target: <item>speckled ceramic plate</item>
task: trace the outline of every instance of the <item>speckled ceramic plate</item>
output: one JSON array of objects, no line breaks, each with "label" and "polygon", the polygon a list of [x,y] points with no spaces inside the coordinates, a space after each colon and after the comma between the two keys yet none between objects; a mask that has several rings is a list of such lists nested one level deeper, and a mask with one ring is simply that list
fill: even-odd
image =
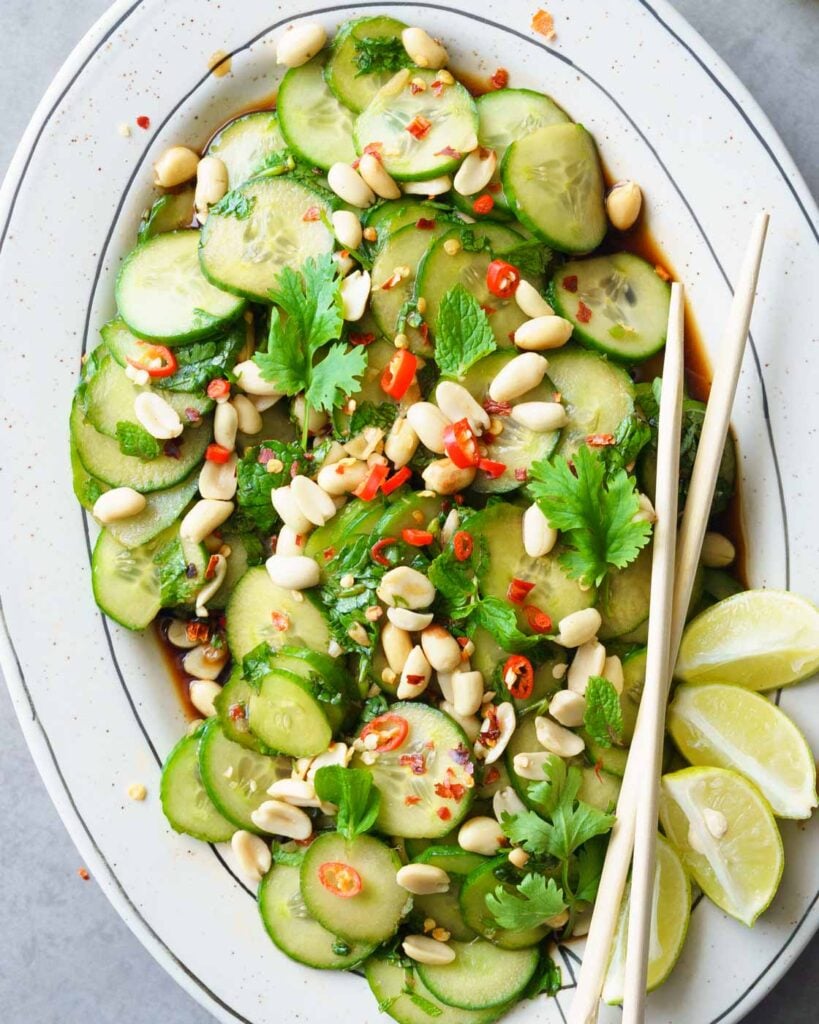
[{"label": "speckled ceramic plate", "polygon": [[[347,18],[381,9],[443,35],[458,67],[487,75],[500,65],[513,70],[513,84],[546,90],[592,131],[612,172],[643,183],[651,227],[686,285],[708,349],[717,360],[719,333],[752,215],[765,206],[773,217],[736,409],[753,582],[819,596],[819,555],[815,525],[819,486],[805,456],[818,440],[816,332],[814,295],[819,274],[817,214],[804,184],[768,122],[732,74],[663,0],[549,0],[559,37],[551,44],[528,28],[535,4],[499,0],[318,5],[310,0],[282,3],[122,0],[107,13],[71,55],[41,103],[13,161],[0,200],[3,461],[2,663],[27,740],[55,803],[90,868],[128,924],[166,969],[220,1020],[247,1022],[353,1020],[368,1024],[378,1019],[377,1007],[361,978],[314,972],[285,960],[263,935],[253,897],[231,871],[229,853],[171,833],[157,801],[160,762],[183,727],[180,710],[152,638],[131,635],[103,620],[93,603],[89,577],[90,524],[71,496],[66,421],[82,353],[113,310],[112,281],[151,194],[150,162],[169,142],[203,143],[213,125],[272,93],[279,77],[273,59],[275,39],[287,19],[313,14],[331,29]],[[788,866],[773,907],[750,933],[703,900],[694,911],[685,951],[670,981],[649,999],[650,1021],[701,1024],[736,1021],[778,980],[819,924],[819,839],[815,828],[783,825]],[[581,950],[561,949],[565,990],[555,999],[524,1003],[510,1019],[553,1023],[563,1019]],[[784,692],[782,702],[819,749],[819,689],[814,681]],[[232,71],[223,78],[208,73],[208,58],[218,49],[232,54]],[[147,783],[149,797],[142,805],[126,800],[126,788],[133,780]],[[133,127],[128,139],[116,129],[124,121]],[[150,128],[135,127],[139,114],[150,118]]]}]

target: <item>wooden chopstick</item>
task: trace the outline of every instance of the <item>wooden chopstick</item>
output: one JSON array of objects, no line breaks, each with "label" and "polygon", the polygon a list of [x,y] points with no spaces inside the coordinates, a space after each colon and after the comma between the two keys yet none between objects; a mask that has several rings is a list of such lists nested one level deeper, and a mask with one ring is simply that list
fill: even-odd
[{"label": "wooden chopstick", "polygon": [[637,806],[630,897],[623,1011],[623,1024],[637,1024],[644,1019],[646,983],[654,885],[658,805],[666,706],[670,673],[669,648],[671,637],[677,531],[680,442],[684,381],[684,302],[682,285],[672,284],[667,337],[663,366],[659,421],[655,502],[656,522],[654,526],[646,673],[641,703],[644,723],[638,752],[643,783]]},{"label": "wooden chopstick", "polygon": [[[756,284],[769,217],[763,212],[757,218],[750,239],[725,331],[706,413],[679,537],[672,620],[669,665],[675,662],[682,634],[728,426],[748,329]],[[641,708],[616,810],[617,820],[611,834],[578,981],[566,1024],[593,1024],[597,1021],[599,1003],[630,863],[635,831],[635,813],[641,782],[638,753],[643,717]]]}]

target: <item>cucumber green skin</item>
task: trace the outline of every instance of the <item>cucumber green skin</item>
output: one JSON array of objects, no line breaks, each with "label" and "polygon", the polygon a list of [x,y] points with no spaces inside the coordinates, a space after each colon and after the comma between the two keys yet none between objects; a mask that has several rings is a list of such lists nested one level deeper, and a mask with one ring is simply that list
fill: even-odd
[{"label": "cucumber green skin", "polygon": [[190,227],[194,225],[194,197],[195,191],[193,187],[186,187],[179,192],[162,195],[154,202],[141,221],[138,231],[138,241],[142,242],[158,234]]},{"label": "cucumber green skin", "polygon": [[[299,114],[303,112],[305,99],[300,81],[304,76],[312,74],[315,65],[322,65],[326,57],[326,53],[318,55],[305,64],[288,70],[281,81],[277,97],[277,107],[280,130],[288,146],[298,159],[310,166],[316,166],[326,171],[336,162],[352,163],[356,157],[353,133],[353,122],[350,118],[349,146],[340,145],[329,151],[326,147],[326,140],[320,132],[306,140],[303,134],[303,126],[296,127],[291,118],[295,111],[294,121],[298,121]],[[338,118],[350,116],[348,110],[339,103],[338,99],[328,86],[325,73],[322,77],[324,84],[323,92],[331,102]],[[310,145],[309,152],[305,141]]]},{"label": "cucumber green skin", "polygon": [[[244,679],[240,665],[233,665],[230,677],[214,700],[214,704],[225,736],[234,743],[261,754],[274,753],[254,736],[248,725],[247,708],[254,691],[248,682]],[[244,716],[236,719],[232,718],[230,712],[231,708],[238,705],[244,709]]]},{"label": "cucumber green skin", "polygon": [[[502,191],[495,194],[484,189],[470,196],[463,196],[454,189],[448,194],[455,208],[471,217],[475,218],[477,223],[481,223],[490,219],[495,222],[509,223],[513,227],[517,225],[514,213],[505,205],[501,205]],[[474,203],[483,195],[491,195],[494,204],[489,214],[478,214],[474,209]]]},{"label": "cucumber green skin", "polygon": [[449,889],[445,892],[413,897],[413,912],[425,920],[433,919],[438,927],[444,928],[455,941],[469,942],[477,938],[477,933],[467,925],[463,918],[460,906],[461,878],[451,878]]},{"label": "cucumber green skin", "polygon": [[331,53],[324,70],[325,81],[339,102],[357,113],[364,109],[376,93],[392,76],[394,72],[384,72],[359,74],[355,61],[355,41],[362,38],[399,38],[406,25],[395,19],[383,16],[358,18],[348,22],[336,33],[331,46]]},{"label": "cucumber green skin", "polygon": [[703,588],[706,594],[718,601],[722,600],[742,591],[742,586],[734,577],[724,570],[704,568],[703,573]]},{"label": "cucumber green skin", "polygon": [[146,506],[144,510],[133,517],[107,524],[106,529],[119,543],[128,548],[134,548],[149,542],[173,524],[180,518],[197,491],[199,470],[195,469],[185,480],[171,487],[146,495]]},{"label": "cucumber green skin", "polygon": [[326,524],[311,533],[304,549],[305,555],[316,559],[323,570],[326,563],[330,559],[325,559],[324,552],[329,549],[333,549],[337,552],[343,545],[358,536],[370,533],[383,514],[384,504],[383,499],[374,499],[371,503],[353,499],[335,516]]},{"label": "cucumber green skin", "polygon": [[465,876],[487,862],[487,857],[464,850],[457,846],[437,845],[431,845],[424,850],[415,858],[418,863],[429,864],[441,868],[451,875]]},{"label": "cucumber green skin", "polygon": [[400,538],[403,529],[428,529],[430,524],[439,518],[443,510],[444,500],[441,496],[418,492],[413,492],[396,498],[379,519],[373,530],[374,539],[394,536]]},{"label": "cucumber green skin", "polygon": [[[474,1011],[452,1008],[438,1000],[429,990],[418,975],[386,960],[372,956],[365,966],[365,977],[379,1005],[384,1007],[384,1013],[400,1024],[429,1024],[433,1021],[437,1024],[494,1024],[513,1004],[479,1011]],[[412,991],[435,1008],[437,1013],[433,1016],[423,1007],[414,1002],[406,992],[408,981],[413,984]]]},{"label": "cucumber green skin", "polygon": [[492,873],[501,865],[508,867],[508,858],[503,855],[492,860],[473,871],[465,880],[460,897],[462,913],[467,924],[482,936],[504,949],[520,949],[536,945],[549,934],[549,930],[546,925],[524,930],[512,930],[501,928],[495,924],[486,904],[485,897],[499,886],[503,886],[510,892],[514,892],[514,887],[509,883],[502,882]]},{"label": "cucumber green skin", "polygon": [[438,221],[442,222],[453,218],[452,211],[435,206],[425,200],[407,197],[403,199],[382,201],[365,212],[362,219],[364,226],[375,228],[378,236],[376,241],[370,244],[377,250],[386,240],[388,236],[409,225],[416,224],[421,219]]},{"label": "cucumber green skin", "polygon": [[205,842],[228,842],[236,830],[235,825],[220,814],[210,800],[199,776],[198,755],[199,731],[193,734],[182,738],[171,751],[163,766],[160,784],[160,798],[163,811],[171,827],[177,832],[186,834]]},{"label": "cucumber green skin", "polygon": [[[326,750],[344,718],[347,709],[343,702],[335,705],[320,701],[316,694],[318,687],[317,681],[306,674],[302,675],[283,669],[275,669],[261,681],[259,690],[250,697],[248,708],[248,718],[250,729],[263,744],[279,752],[293,757],[314,756]],[[278,722],[281,693],[285,688],[296,698],[302,701],[304,706],[298,707],[289,729]],[[315,721],[308,722],[306,718],[307,707]],[[310,738],[306,735],[309,724]]]},{"label": "cucumber green skin", "polygon": [[[123,592],[112,578],[112,562],[129,551],[118,543],[103,529],[96,540],[91,563],[92,589],[96,603],[106,616],[129,630],[139,631],[147,627],[160,611],[161,605],[159,580],[155,575],[143,581],[145,590],[137,603],[127,592],[123,601]],[[132,556],[138,560],[150,559],[150,554],[136,549]]]},{"label": "cucumber green skin", "polygon": [[299,868],[291,865],[278,864],[273,867],[261,881],[258,892],[258,906],[266,932],[275,945],[291,959],[317,969],[328,970],[352,969],[366,959],[375,949],[374,944],[353,944],[350,953],[346,956],[336,955],[331,949],[337,938],[313,919],[294,914],[291,903],[300,899]]},{"label": "cucumber green skin", "polygon": [[602,616],[602,623],[598,634],[601,640],[611,640],[632,632],[648,619],[651,576],[652,550],[650,545],[643,548],[636,560],[623,569],[615,570],[606,580],[600,590],[598,608]]},{"label": "cucumber green skin", "polygon": [[[478,1010],[507,1005],[521,995],[531,980],[540,962],[540,951],[534,947],[517,950],[503,950],[490,943],[479,941],[466,945],[455,940],[456,959],[452,964],[441,966],[419,964],[417,971],[427,988],[441,1001],[453,1007],[470,1010]],[[476,956],[479,962],[468,967],[464,961]]]},{"label": "cucumber green skin", "polygon": [[[208,145],[207,154],[221,159],[225,164],[228,172],[229,190],[234,188],[260,173],[273,173],[280,168],[268,168],[264,166],[266,157],[286,151],[286,144],[278,125],[278,119],[274,110],[251,112],[234,120],[221,129]],[[249,128],[254,128],[253,134],[257,139],[257,145],[253,154],[243,153],[244,163],[237,158],[234,140],[237,135],[246,137]],[[280,170],[287,170],[287,163],[282,163]]]},{"label": "cucumber green skin", "polygon": [[620,701],[624,724],[623,737],[625,743],[630,744],[632,740],[645,679],[645,673],[647,650],[643,647],[633,651],[623,659],[624,683]]}]

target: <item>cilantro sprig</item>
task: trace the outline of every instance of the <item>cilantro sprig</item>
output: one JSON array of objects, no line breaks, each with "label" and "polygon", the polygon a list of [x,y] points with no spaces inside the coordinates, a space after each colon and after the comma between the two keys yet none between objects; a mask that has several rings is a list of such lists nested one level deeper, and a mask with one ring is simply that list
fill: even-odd
[{"label": "cilantro sprig", "polygon": [[501,885],[486,896],[486,905],[500,927],[513,930],[524,930],[538,927],[549,919],[555,917],[566,909],[563,893],[553,878],[546,879],[542,874],[528,873],[516,887],[516,893],[510,893]]}]

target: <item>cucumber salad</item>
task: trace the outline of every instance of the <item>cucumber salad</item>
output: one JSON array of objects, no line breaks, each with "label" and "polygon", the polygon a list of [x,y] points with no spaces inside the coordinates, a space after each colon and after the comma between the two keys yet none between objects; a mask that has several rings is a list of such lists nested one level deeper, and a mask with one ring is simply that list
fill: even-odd
[{"label": "cucumber salad", "polygon": [[[331,41],[319,24],[297,22],[278,38],[277,63],[286,66],[275,107],[239,116],[216,133],[203,154],[175,144],[155,163],[156,198],[116,279],[116,315],[84,363],[69,419],[75,493],[101,527],[91,558],[94,597],[103,613],[130,631],[156,626],[179,660],[196,718],[161,771],[161,806],[172,828],[207,843],[230,843],[237,871],[256,888],[264,929],[283,954],[317,969],[361,969],[382,1010],[401,1024],[490,1022],[517,1003],[561,988],[554,943],[586,934],[644,683],[659,393],[656,355],[664,345],[669,303],[668,273],[627,249],[643,197],[634,181],[607,188],[593,137],[547,94],[513,86],[499,68],[477,98],[449,69],[446,48],[422,29],[377,15],[345,23]],[[720,529],[735,491],[736,453],[726,448],[669,711],[649,985],[663,982],[683,947],[694,884],[724,911],[750,926],[775,895],[784,862],[776,817],[808,818],[816,804],[814,759],[795,724],[758,693],[808,677],[819,667],[819,613],[808,601],[785,592],[745,590],[732,571],[736,547]],[[680,503],[683,508],[705,407],[691,396],[683,412]],[[622,999],[624,916],[603,992],[609,1003]]]}]

